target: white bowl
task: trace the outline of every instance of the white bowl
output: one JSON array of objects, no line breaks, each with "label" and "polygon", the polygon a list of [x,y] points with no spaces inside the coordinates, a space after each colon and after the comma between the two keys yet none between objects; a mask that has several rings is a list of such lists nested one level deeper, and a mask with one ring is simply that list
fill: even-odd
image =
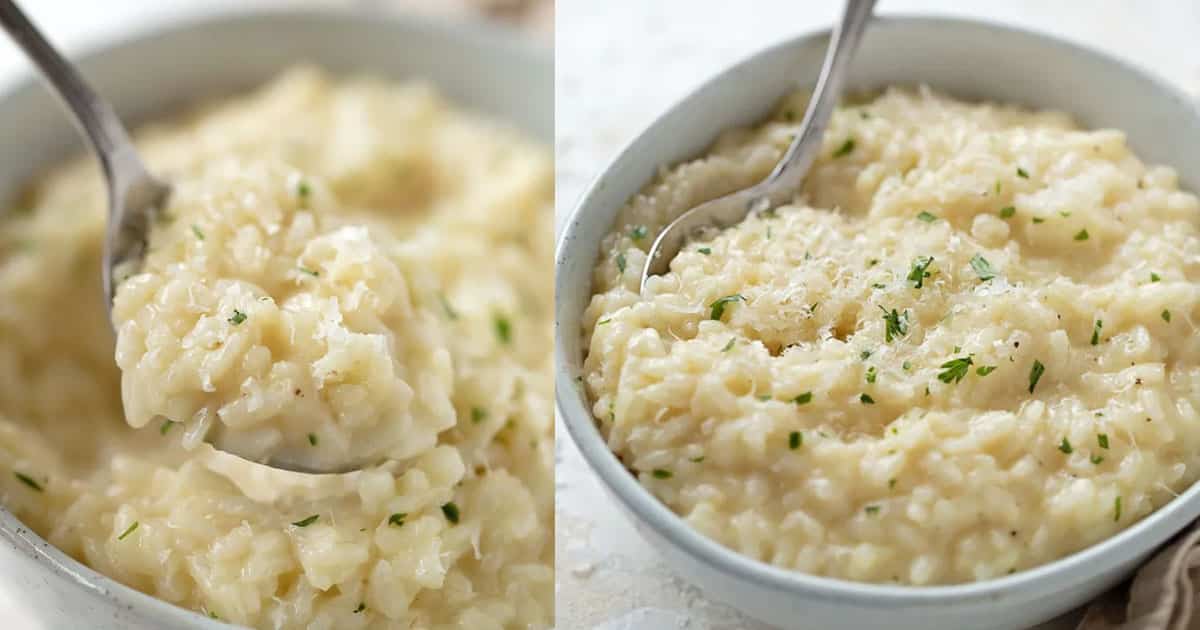
[{"label": "white bowl", "polygon": [[[393,78],[420,77],[436,83],[454,102],[510,122],[550,146],[553,140],[553,64],[549,51],[538,49],[511,35],[481,25],[444,23],[378,14],[293,10],[238,14],[201,20],[142,35],[82,56],[78,61],[87,77],[127,121],[135,122],[204,99],[231,93],[258,85],[289,65],[307,60],[339,73],[363,72]],[[87,628],[91,630],[158,630],[163,628],[214,629],[228,626],[151,597],[111,580],[70,558],[31,531],[5,509],[0,509],[0,586],[48,628]],[[66,116],[41,86],[29,79],[0,98],[0,144],[7,150],[0,162],[0,199],[8,199],[27,178],[82,147]]]},{"label": "white bowl", "polygon": [[[1200,484],[1116,536],[1053,563],[994,580],[953,586],[917,587],[866,584],[814,576],[775,567],[739,554],[694,531],[635,480],[610,451],[593,423],[590,406],[575,379],[582,371],[581,315],[590,298],[591,275],[602,237],[610,230],[620,207],[654,177],[657,169],[700,155],[722,130],[759,121],[785,93],[814,82],[829,35],[823,32],[797,37],[755,55],[721,73],[670,109],[627,146],[592,185],[568,220],[558,244],[556,267],[556,379],[558,410],[581,453],[638,528],[676,569],[711,595],[769,623],[788,628],[885,628],[896,630],[939,628],[1020,628],[1042,622],[1086,602],[1124,578],[1156,548],[1200,514]],[[1126,131],[1133,150],[1148,162],[1177,168],[1183,188],[1200,191],[1200,109],[1169,85],[1111,57],[1044,35],[986,23],[946,18],[880,18],[871,24],[851,67],[850,89],[870,89],[892,84],[925,83],[957,96],[1065,110],[1089,127],[1112,127]]]}]

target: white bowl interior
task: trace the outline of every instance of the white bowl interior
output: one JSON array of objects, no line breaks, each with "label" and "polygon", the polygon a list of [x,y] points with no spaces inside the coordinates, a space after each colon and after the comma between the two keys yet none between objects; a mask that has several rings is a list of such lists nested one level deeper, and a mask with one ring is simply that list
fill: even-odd
[{"label": "white bowl interior", "polygon": [[[481,25],[453,24],[383,15],[302,10],[241,14],[207,19],[158,31],[84,55],[79,61],[84,74],[127,122],[134,122],[196,102],[254,87],[296,62],[310,61],[337,73],[365,73],[398,79],[424,78],[438,85],[455,103],[511,123],[550,146],[553,139],[553,67],[551,55],[511,35]],[[96,630],[228,627],[130,589],[74,561],[29,530],[7,511],[0,508],[0,564],[5,567],[0,583],[38,613],[46,628],[88,628]],[[0,163],[0,200],[7,199],[28,177],[83,146],[63,111],[44,88],[29,79],[0,98],[0,141],[9,153]]]},{"label": "white bowl interior", "polygon": [[[1043,621],[1085,602],[1122,578],[1153,549],[1200,514],[1200,486],[1193,486],[1182,497],[1113,538],[1057,562],[997,580],[957,586],[920,588],[858,584],[790,572],[740,556],[691,530],[629,475],[606,447],[590,416],[588,402],[574,378],[580,374],[583,348],[579,321],[590,296],[591,275],[601,238],[609,231],[619,208],[651,179],[660,166],[674,164],[702,153],[721,130],[758,121],[788,92],[815,81],[828,36],[816,33],[774,46],[726,70],[677,104],[635,139],[594,183],[566,223],[556,256],[556,373],[559,412],[585,458],[651,541],[690,578],[712,594],[766,621],[787,627],[925,628],[930,627],[1023,627]],[[893,84],[927,84],[962,98],[983,99],[1072,112],[1085,127],[1112,127],[1125,131],[1135,152],[1148,162],[1176,167],[1183,187],[1200,191],[1200,115],[1195,104],[1169,86],[1115,59],[1047,36],[985,23],[943,18],[884,18],[872,23],[852,65],[849,89],[866,90]]]}]

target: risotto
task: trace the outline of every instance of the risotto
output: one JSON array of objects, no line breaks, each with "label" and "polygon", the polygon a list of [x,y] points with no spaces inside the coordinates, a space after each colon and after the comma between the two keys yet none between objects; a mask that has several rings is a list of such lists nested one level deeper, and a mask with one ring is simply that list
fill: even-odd
[{"label": "risotto", "polygon": [[[113,318],[119,330],[114,349],[97,274],[106,201],[95,167],[80,160],[41,178],[0,222],[0,462],[3,504],[49,541],[102,573],[166,601],[227,621],[258,628],[347,629],[547,628],[553,615],[551,340],[552,162],[547,150],[505,127],[452,107],[428,85],[361,78],[334,81],[315,69],[297,68],[258,90],[135,134],[149,165],[175,185],[171,200],[156,222],[144,268],[119,284]],[[323,464],[391,458],[387,464],[344,475],[309,476],[267,469],[211,448],[204,436],[221,446],[254,457]]]},{"label": "risotto", "polygon": [[797,130],[805,97],[790,96],[768,123],[723,134],[707,156],[666,170],[621,211],[594,273],[594,294],[583,321],[588,348],[583,376],[597,422],[610,447],[655,495],[703,534],[750,557],[799,571],[860,581],[926,585],[979,581],[1043,564],[1114,535],[1162,505],[1200,477],[1200,342],[1193,323],[1200,314],[1200,201],[1178,188],[1172,169],[1146,166],[1132,154],[1119,130],[1081,131],[1066,114],[958,101],[927,89],[889,91],[836,112],[821,155],[791,203],[690,243],[640,297],[637,288],[646,250],[664,224],[699,202],[754,183],[767,174]]}]

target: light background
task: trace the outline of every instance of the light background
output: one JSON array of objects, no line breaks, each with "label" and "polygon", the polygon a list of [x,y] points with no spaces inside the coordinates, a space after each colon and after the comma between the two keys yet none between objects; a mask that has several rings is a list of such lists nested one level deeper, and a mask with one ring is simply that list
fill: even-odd
[{"label": "light background", "polygon": [[[557,5],[556,48],[557,200],[560,220],[574,206],[585,187],[629,141],[663,111],[711,75],[755,51],[791,35],[828,26],[841,10],[837,0],[559,0]],[[557,544],[558,584],[557,613],[559,630],[765,630],[727,607],[713,603],[662,564],[656,550],[645,544],[591,474],[560,422],[557,452]],[[1173,82],[1200,99],[1200,3],[1195,0],[879,0],[879,14],[918,13],[978,17],[1046,32],[1102,49],[1136,63]],[[1074,627],[1068,618],[1050,627]]]}]

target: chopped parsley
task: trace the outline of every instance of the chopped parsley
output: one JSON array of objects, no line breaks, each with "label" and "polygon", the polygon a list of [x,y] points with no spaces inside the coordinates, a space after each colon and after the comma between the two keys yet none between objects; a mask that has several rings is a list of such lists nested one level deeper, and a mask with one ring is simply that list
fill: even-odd
[{"label": "chopped parsley", "polygon": [[870,505],[865,507],[865,513],[871,515],[875,515],[880,511],[880,507],[877,505]]},{"label": "chopped parsley", "polygon": [[117,540],[120,541],[124,539],[138,529],[140,524],[138,521],[134,521],[126,530],[117,537]]},{"label": "chopped parsley", "polygon": [[936,376],[942,383],[959,383],[966,375],[971,365],[973,365],[973,359],[969,356],[949,360],[940,366],[944,370]]},{"label": "chopped parsley", "polygon": [[606,318],[599,321],[598,321],[596,325],[597,327],[611,323],[612,319],[611,316],[610,318]]},{"label": "chopped parsley", "polygon": [[387,522],[389,526],[401,527],[405,524],[405,520],[407,516],[407,513],[399,512],[390,515]]},{"label": "chopped parsley", "polygon": [[1029,175],[1027,171],[1020,167],[1018,167],[1016,171],[1017,175],[1022,178],[1028,179]]},{"label": "chopped parsley", "polygon": [[1036,224],[1040,224],[1045,222],[1045,219],[1040,217],[1033,217],[1032,219],[1032,223]]},{"label": "chopped parsley", "polygon": [[1002,208],[999,213],[1002,218],[1010,218],[1015,215],[1015,206],[1007,206]]},{"label": "chopped parsley", "polygon": [[229,322],[234,325],[239,325],[243,323],[247,319],[247,315],[243,312],[234,308],[233,316],[228,319]]},{"label": "chopped parsley", "polygon": [[864,404],[875,404],[874,398],[863,392],[860,396],[860,401]]},{"label": "chopped parsley", "polygon": [[619,273],[624,273],[626,269],[627,263],[625,256],[623,252],[618,252],[615,258],[615,262],[617,266]]},{"label": "chopped parsley", "polygon": [[1114,503],[1114,513],[1113,518],[1114,522],[1119,521],[1122,513],[1121,496],[1116,496]]},{"label": "chopped parsley", "polygon": [[811,391],[807,391],[797,396],[793,399],[793,402],[798,405],[802,405],[810,403],[812,401],[813,395]]},{"label": "chopped parsley", "polygon": [[863,350],[860,354],[860,359],[864,361],[870,357],[872,353],[872,351],[868,349],[869,350]]},{"label": "chopped parsley", "polygon": [[1097,438],[1099,446],[1104,449],[1109,449],[1109,440],[1107,434],[1100,433],[1102,434],[1097,434]]},{"label": "chopped parsley", "polygon": [[933,261],[933,257],[927,256],[922,256],[915,259],[911,270],[907,277],[907,280],[914,283],[914,288],[919,289],[923,287],[924,280],[932,275],[928,272],[928,268]]},{"label": "chopped parsley", "polygon": [[707,247],[702,247],[697,249],[697,251],[702,254],[707,255],[711,255],[712,251],[711,248]]},{"label": "chopped parsley", "polygon": [[699,456],[689,458],[689,461],[695,463],[700,463],[704,461],[705,457],[704,454]]},{"label": "chopped parsley", "polygon": [[366,607],[365,602],[360,602],[356,608],[354,609],[353,613],[359,613],[365,610]]},{"label": "chopped parsley", "polygon": [[43,492],[43,487],[35,480],[31,477],[22,473],[14,471],[14,476],[21,482],[32,489],[38,492]]},{"label": "chopped parsley", "polygon": [[459,523],[460,517],[460,512],[458,506],[453,502],[449,502],[441,506],[441,509],[446,519],[453,524]]},{"label": "chopped parsley", "polygon": [[502,315],[494,315],[494,328],[496,336],[501,343],[507,345],[511,344],[512,338],[512,328],[510,320],[506,317]]},{"label": "chopped parsley", "polygon": [[311,189],[307,181],[302,180],[298,183],[297,190],[298,196],[303,199],[308,198],[311,192]]},{"label": "chopped parsley", "polygon": [[290,523],[294,526],[303,528],[308,526],[316,522],[319,518],[319,514],[314,514],[298,521]]},{"label": "chopped parsley", "polygon": [[908,331],[908,313],[907,309],[902,315],[894,308],[890,311],[879,305],[880,310],[884,312],[883,319],[885,322],[885,339],[889,344],[893,339],[902,337],[906,335]]},{"label": "chopped parsley", "polygon": [[1030,394],[1032,394],[1038,382],[1044,373],[1045,369],[1044,365],[1040,361],[1035,359],[1029,375],[1029,386],[1028,390]]},{"label": "chopped parsley", "polygon": [[652,476],[657,479],[668,479],[674,475],[671,471],[664,469],[657,468],[652,470]]},{"label": "chopped parsley", "polygon": [[927,211],[923,211],[917,215],[918,219],[924,222],[930,223],[934,222],[939,218]]},{"label": "chopped parsley", "polygon": [[471,421],[477,424],[481,422],[486,418],[487,414],[486,410],[480,407],[472,407],[471,412]]},{"label": "chopped parsley", "polygon": [[313,446],[317,446],[319,442],[318,436],[314,433],[308,433],[307,437],[309,443]]},{"label": "chopped parsley", "polygon": [[970,259],[969,264],[979,277],[981,281],[987,281],[996,277],[997,273],[988,261],[978,253]]},{"label": "chopped parsley", "polygon": [[832,155],[833,158],[839,158],[849,154],[855,149],[855,140],[852,138],[847,138],[844,142]]},{"label": "chopped parsley", "polygon": [[1153,282],[1158,282],[1162,279],[1161,278],[1157,273],[1153,272],[1151,272],[1150,277],[1150,281]]},{"label": "chopped parsley", "polygon": [[1161,312],[1161,317],[1164,321],[1169,323],[1171,320],[1171,314],[1169,310],[1165,309]]},{"label": "chopped parsley", "polygon": [[997,366],[979,366],[976,370],[977,375],[982,377],[986,376],[995,370]]},{"label": "chopped parsley", "polygon": [[161,435],[166,435],[173,427],[177,423],[169,419],[165,419],[159,429]]},{"label": "chopped parsley", "polygon": [[303,266],[299,266],[298,269],[300,272],[314,277],[320,277],[320,272]]},{"label": "chopped parsley", "polygon": [[459,316],[457,312],[448,301],[444,294],[439,294],[439,300],[447,316],[451,320],[457,320]]},{"label": "chopped parsley", "polygon": [[721,320],[727,304],[739,301],[744,301],[745,299],[741,294],[732,294],[718,299],[710,304],[711,311],[710,314],[710,319],[715,320]]},{"label": "chopped parsley", "polygon": [[733,348],[736,342],[736,337],[732,337],[734,338],[730,338],[729,342],[723,347],[722,352],[727,352]]},{"label": "chopped parsley", "polygon": [[1070,454],[1074,451],[1068,439],[1064,435],[1058,449],[1065,454]]},{"label": "chopped parsley", "polygon": [[876,383],[877,376],[877,372],[875,366],[870,366],[866,372],[865,378],[867,383],[872,384]]},{"label": "chopped parsley", "polygon": [[646,237],[648,233],[646,226],[642,225],[637,225],[632,227],[629,234],[631,239],[636,242],[640,241]]},{"label": "chopped parsley", "polygon": [[1092,455],[1090,458],[1091,463],[1098,465],[1104,461],[1104,457],[1099,455]]},{"label": "chopped parsley", "polygon": [[193,224],[191,227],[193,233],[198,240],[205,240],[205,234],[197,225]]},{"label": "chopped parsley", "polygon": [[1075,241],[1085,241],[1089,239],[1089,235],[1086,228],[1076,233],[1073,237]]},{"label": "chopped parsley", "polygon": [[893,489],[898,481],[894,478],[890,478],[888,481],[888,485],[889,489]]},{"label": "chopped parsley", "polygon": [[1097,319],[1094,324],[1093,333],[1090,342],[1092,346],[1098,345],[1100,338],[1100,333],[1103,324],[1101,320]]},{"label": "chopped parsley", "polygon": [[912,366],[910,361],[905,360],[902,364],[902,369],[906,371],[910,370]]},{"label": "chopped parsley", "polygon": [[788,442],[790,450],[795,450],[799,448],[803,443],[803,433],[798,431],[794,431],[789,434],[789,440]]}]

